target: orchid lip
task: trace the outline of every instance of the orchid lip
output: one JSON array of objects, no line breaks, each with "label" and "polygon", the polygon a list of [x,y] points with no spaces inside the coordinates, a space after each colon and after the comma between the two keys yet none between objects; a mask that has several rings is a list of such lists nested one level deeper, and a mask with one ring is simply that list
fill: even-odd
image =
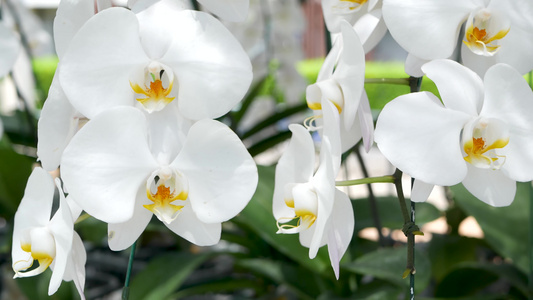
[{"label": "orchid lip", "polygon": [[489,57],[495,55],[500,49],[500,42],[507,34],[510,30],[510,23],[507,18],[495,12],[493,12],[487,9],[482,9],[478,11],[471,13],[466,24],[464,44],[475,54]]},{"label": "orchid lip", "polygon": [[464,159],[471,164],[479,168],[496,170],[501,168],[505,162],[505,156],[500,154],[499,151],[504,148],[509,142],[509,130],[507,124],[498,119],[481,117],[473,120],[466,124],[463,130],[462,142],[463,148],[465,154]]},{"label": "orchid lip", "polygon": [[[317,195],[310,183],[298,183],[296,184],[292,183],[285,186],[285,204],[294,211],[294,216],[281,217],[277,221],[278,233],[291,234],[298,233],[308,229],[313,225],[317,218],[318,204]],[[296,224],[279,224],[292,221],[296,220]]]},{"label": "orchid lip", "polygon": [[182,173],[169,167],[164,167],[154,172],[148,179],[146,187],[147,197],[153,204],[142,205],[156,215],[159,220],[167,224],[172,223],[178,216],[185,205],[188,198],[188,180]]},{"label": "orchid lip", "polygon": [[176,98],[174,97],[170,97],[170,93],[175,94],[175,90],[173,93],[174,83],[174,74],[171,68],[153,60],[149,65],[145,67],[142,74],[135,74],[136,79],[130,79],[130,86],[135,94],[135,98],[149,113],[162,110]]},{"label": "orchid lip", "polygon": [[[55,240],[52,234],[47,227],[36,227],[25,230],[21,237],[21,249],[31,255],[25,260],[21,260],[17,261],[12,265],[15,272],[14,278],[28,277],[40,274],[46,270],[52,263],[55,258],[56,252]],[[38,267],[28,271],[33,265],[34,261],[37,261],[39,265]]]},{"label": "orchid lip", "polygon": [[332,6],[332,11],[337,14],[348,14],[356,12],[360,10],[361,8],[368,0],[339,0],[334,4]]}]

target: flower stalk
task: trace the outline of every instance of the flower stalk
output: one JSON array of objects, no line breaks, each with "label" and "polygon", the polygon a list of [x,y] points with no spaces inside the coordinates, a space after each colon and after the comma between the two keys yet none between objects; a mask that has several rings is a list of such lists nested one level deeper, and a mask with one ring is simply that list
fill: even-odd
[{"label": "flower stalk", "polygon": [[385,176],[373,177],[358,179],[342,181],[336,181],[335,185],[338,186],[349,186],[365,184],[378,183],[394,183],[395,179],[394,175],[387,175]]},{"label": "flower stalk", "polygon": [[129,298],[129,286],[131,274],[133,263],[136,247],[137,241],[135,241],[132,245],[131,247],[127,270],[126,277],[123,290],[122,293],[122,300],[128,300]]}]

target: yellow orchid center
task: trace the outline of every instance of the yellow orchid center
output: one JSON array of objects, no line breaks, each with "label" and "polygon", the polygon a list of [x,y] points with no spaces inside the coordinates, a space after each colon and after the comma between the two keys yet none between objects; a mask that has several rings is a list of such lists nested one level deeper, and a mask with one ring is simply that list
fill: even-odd
[{"label": "yellow orchid center", "polygon": [[[147,182],[147,198],[154,203],[152,204],[142,205],[153,213],[164,223],[169,224],[175,220],[185,205],[185,201],[188,197],[188,182],[184,176],[179,172],[166,167],[153,173]],[[182,201],[181,205],[174,204],[175,201]]]},{"label": "yellow orchid center", "polygon": [[503,149],[509,142],[509,132],[505,123],[496,119],[489,119],[481,118],[468,123],[463,130],[463,149],[466,155],[464,159],[468,162],[477,167],[482,168],[498,169],[505,163],[505,156],[498,154],[499,149]]},{"label": "yellow orchid center", "polygon": [[470,15],[466,25],[465,38],[463,41],[474,54],[486,56],[494,56],[500,48],[500,40],[504,38],[510,30],[510,24],[506,18],[500,15],[485,9],[484,9]]},{"label": "yellow orchid center", "polygon": [[[294,216],[287,217],[283,217],[277,220],[278,232],[276,233],[285,233],[287,234],[298,233],[311,227],[317,219],[318,201],[316,193],[313,188],[309,183],[302,183],[298,184],[288,184],[285,188],[285,195],[284,200],[286,205],[294,210]],[[281,225],[280,222],[286,223]]]},{"label": "yellow orchid center", "polygon": [[146,69],[142,82],[132,82],[130,79],[130,85],[132,89],[136,94],[136,99],[148,112],[159,111],[163,109],[168,104],[173,101],[176,97],[169,97],[170,93],[172,92],[174,80],[173,72],[168,67],[153,61]]},{"label": "yellow orchid center", "polygon": [[[36,228],[31,228],[23,233],[21,239],[21,249],[25,252],[29,253],[30,255],[27,260],[21,260],[14,263],[13,268],[15,272],[15,278],[27,277],[37,275],[45,271],[52,263],[56,255],[55,240],[48,228],[44,227],[40,227]],[[36,260],[38,263],[38,267],[29,270],[33,265]]]}]

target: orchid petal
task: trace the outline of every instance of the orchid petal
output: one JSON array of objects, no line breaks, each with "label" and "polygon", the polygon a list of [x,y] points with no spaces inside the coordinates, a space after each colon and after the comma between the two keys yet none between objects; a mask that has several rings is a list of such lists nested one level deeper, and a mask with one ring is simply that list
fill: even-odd
[{"label": "orchid petal", "polygon": [[378,119],[375,134],[375,140],[380,150],[391,163],[401,170],[415,178],[419,178],[425,182],[444,186],[457,184],[462,181],[467,171],[461,150],[460,139],[461,130],[471,117],[465,113],[448,109],[443,106],[437,97],[430,93],[421,92],[401,96],[387,104],[382,111]]},{"label": "orchid petal", "polygon": [[274,195],[273,198],[273,214],[275,219],[278,220],[283,217],[294,215],[294,210],[290,208],[285,204],[284,195],[287,184],[296,183],[302,183],[309,182],[313,174],[315,163],[315,150],[313,141],[309,132],[302,126],[298,124],[292,124],[288,126],[292,133],[292,136],[289,145],[280,158],[276,167]]},{"label": "orchid petal", "polygon": [[368,4],[365,9],[364,4],[355,12],[345,13],[341,11],[336,12],[337,8],[335,6],[339,4],[339,0],[321,0],[324,18],[327,29],[330,33],[337,33],[341,31],[341,22],[348,22],[349,24],[353,24],[363,15],[368,12]]},{"label": "orchid petal", "polygon": [[200,221],[207,223],[220,223],[233,217],[243,209],[249,201],[255,191],[258,179],[257,168],[252,158],[238,137],[225,125],[217,121],[204,119],[192,125],[181,152],[171,164],[172,167],[182,172],[187,178],[189,182],[189,199],[193,210]]},{"label": "orchid petal", "polygon": [[483,104],[483,83],[481,79],[477,74],[465,67],[453,61],[445,59],[440,59],[429,62],[422,67],[422,71],[436,84],[444,104],[447,108],[466,113],[474,116],[478,115]]},{"label": "orchid petal", "polygon": [[58,6],[54,20],[53,28],[55,45],[56,52],[60,60],[61,60],[70,42],[77,32],[87,20],[89,20],[95,13],[94,1],[74,0],[69,1],[61,1]]},{"label": "orchid petal", "polygon": [[139,187],[144,185],[146,179],[158,166],[148,147],[147,138],[146,120],[142,112],[137,109],[128,107],[118,107],[102,113],[89,122],[79,131],[65,150],[62,161],[62,177],[70,193],[81,207],[88,213],[96,218],[108,223],[120,223],[129,220],[133,214],[135,200]]},{"label": "orchid petal", "polygon": [[142,186],[139,190],[137,194],[133,211],[133,216],[125,222],[119,223],[108,223],[108,240],[109,248],[114,251],[121,251],[126,249],[132,245],[140,236],[152,218],[153,214],[150,210],[144,208],[142,204],[151,204],[147,198],[144,186]]},{"label": "orchid petal", "polygon": [[320,156],[320,164],[316,173],[311,182],[315,188],[318,201],[317,218],[314,224],[315,228],[315,231],[309,247],[309,257],[312,258],[316,257],[318,250],[322,245],[324,240],[329,219],[334,206],[335,185],[334,181],[335,177],[333,162],[331,158],[331,146],[328,139],[323,138]]},{"label": "orchid petal", "polygon": [[407,0],[400,1],[392,0],[383,0],[383,16],[391,34],[396,41],[408,52],[422,59],[431,60],[437,58],[446,58],[452,55],[456,45],[461,25],[467,18],[469,13],[482,5],[479,1],[466,0],[435,0],[431,1]]},{"label": "orchid petal", "polygon": [[481,114],[484,116],[497,118],[505,122],[509,127],[510,132],[509,143],[499,153],[505,157],[505,162],[501,169],[511,178],[518,181],[529,181],[533,180],[533,158],[531,154],[531,149],[533,149],[533,120],[530,118],[533,113],[533,93],[527,83],[517,71],[508,65],[498,64],[488,70],[485,76],[485,102]]},{"label": "orchid petal", "polygon": [[250,0],[198,0],[201,4],[205,6],[211,12],[225,20],[233,22],[243,22],[246,18],[248,14]]},{"label": "orchid petal", "polygon": [[369,152],[374,142],[374,122],[370,106],[368,97],[366,91],[363,90],[362,97],[359,105],[357,118],[359,122],[360,130],[364,145],[365,151]]},{"label": "orchid petal", "polygon": [[72,247],[69,255],[67,264],[67,268],[64,275],[63,280],[68,281],[73,281],[80,296],[82,300],[86,299],[84,295],[85,277],[86,279],[85,270],[85,266],[87,258],[87,254],[82,241],[79,235],[75,231],[73,235]]},{"label": "orchid petal", "polygon": [[[39,227],[46,226],[49,222],[53,202],[54,188],[54,184],[50,175],[41,168],[35,168],[28,179],[23,198],[21,201],[14,218],[12,257],[13,267],[15,270],[15,264],[17,264],[19,270],[23,270],[31,266],[33,259],[30,253],[24,251],[21,247],[21,240],[24,231],[33,227]],[[22,261],[26,261],[30,259],[25,266],[21,266]]]},{"label": "orchid petal", "polygon": [[427,183],[415,178],[412,190],[411,191],[411,201],[416,202],[425,202],[428,198],[432,191],[435,185]]},{"label": "orchid petal", "polygon": [[462,182],[465,188],[477,198],[490,205],[496,207],[508,206],[513,202],[516,191],[516,182],[504,175],[504,173],[498,170],[486,169],[478,168],[470,164],[467,164],[468,168],[468,174]]},{"label": "orchid petal", "polygon": [[353,210],[351,202],[348,196],[344,193],[336,189],[335,190],[335,195],[334,204],[330,218],[328,237],[328,251],[331,264],[337,279],[339,278],[339,264],[340,260],[346,251],[352,238],[355,223]]},{"label": "orchid petal", "polygon": [[98,13],[81,28],[71,42],[68,50],[64,55],[59,75],[60,82],[65,93],[75,108],[90,119],[100,112],[115,106],[131,106],[135,103],[134,94],[129,81],[130,76],[135,69],[142,68],[149,64],[149,59],[143,50],[139,36],[139,26],[136,16],[128,10],[120,8],[111,8]]},{"label": "orchid petal", "polygon": [[340,169],[341,159],[341,140],[340,129],[342,125],[337,109],[331,101],[324,99],[322,101],[323,122],[322,137],[322,142],[320,152],[321,165],[323,159],[330,160],[334,178]]},{"label": "orchid petal", "polygon": [[382,39],[385,35],[387,31],[387,27],[382,17],[382,13],[381,9],[376,9],[364,15],[355,23],[353,27],[357,33],[363,45],[364,51],[366,53],[370,52]]},{"label": "orchid petal", "polygon": [[56,255],[53,261],[53,273],[49,283],[48,295],[54,294],[58,289],[63,279],[67,266],[68,259],[72,248],[74,231],[73,227],[74,225],[71,213],[62,190],[61,189],[59,180],[56,178],[56,184],[59,190],[60,202],[59,208],[54,215],[49,224],[49,228],[54,238]]},{"label": "orchid petal", "polygon": [[359,105],[362,93],[364,89],[365,65],[365,54],[361,42],[354,29],[346,22],[341,23],[343,43],[343,50],[333,76],[337,81],[342,91],[344,98],[344,106],[342,112],[343,116],[343,125],[346,129],[350,128],[355,120],[356,112]]},{"label": "orchid petal", "polygon": [[78,128],[78,120],[75,109],[71,105],[63,91],[56,72],[49,90],[48,97],[44,104],[38,124],[38,135],[37,154],[44,169],[48,171],[52,171],[58,168],[63,151]]},{"label": "orchid petal", "polygon": [[424,73],[421,69],[422,66],[428,62],[430,61],[422,59],[421,59],[417,57],[410,53],[409,52],[405,62],[405,73],[411,76],[416,77],[423,77]]},{"label": "orchid petal", "polygon": [[182,210],[176,220],[169,224],[165,224],[168,228],[181,237],[194,244],[200,246],[209,246],[217,244],[220,240],[221,234],[221,223],[204,223],[198,218],[190,205],[186,205]]},{"label": "orchid petal", "polygon": [[240,44],[220,22],[210,15],[203,12],[183,11],[176,14],[176,19],[173,25],[173,43],[161,61],[173,68],[179,85],[179,108],[183,115],[191,119],[198,120],[204,118],[216,118],[226,113],[243,98],[249,87],[252,80],[252,68],[250,60]]}]

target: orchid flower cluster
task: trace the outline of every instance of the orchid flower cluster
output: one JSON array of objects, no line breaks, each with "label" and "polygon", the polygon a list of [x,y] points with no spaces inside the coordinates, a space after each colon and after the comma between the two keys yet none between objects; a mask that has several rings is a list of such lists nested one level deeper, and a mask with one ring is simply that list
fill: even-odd
[{"label": "orchid flower cluster", "polygon": [[[256,164],[238,136],[225,124],[216,120],[238,105],[248,91],[258,68],[251,63],[269,48],[265,45],[242,45],[220,20],[208,13],[190,9],[188,2],[173,0],[129,0],[127,8],[113,6],[111,1],[61,1],[54,23],[54,38],[59,64],[39,120],[37,154],[42,167],[33,170],[15,218],[12,255],[15,277],[35,276],[50,267],[53,271],[48,292],[54,294],[63,280],[72,281],[83,299],[86,252],[73,224],[83,212],[108,224],[108,244],[112,251],[126,250],[139,238],[154,215],[174,233],[197,246],[217,245],[221,237],[221,224],[239,214],[252,198],[259,180]],[[315,82],[306,88],[306,102],[313,115],[300,124],[289,125],[292,136],[276,167],[272,209],[279,234],[298,234],[301,245],[308,248],[311,260],[325,244],[336,279],[340,278],[340,264],[354,233],[355,218],[350,197],[335,186],[342,162],[341,155],[362,143],[367,152],[375,144],[395,167],[414,178],[412,201],[424,202],[435,185],[448,186],[462,183],[472,195],[493,206],[508,206],[514,199],[517,181],[533,181],[533,92],[522,76],[533,69],[533,2],[526,0],[440,0],[436,1],[350,0],[321,0],[326,26],[334,41]],[[406,73],[416,78],[426,75],[436,83],[441,99],[427,91],[401,95],[386,105],[375,123],[365,89],[365,55],[375,47],[387,31],[409,54],[405,65]],[[258,7],[258,0],[198,0],[206,9],[225,22],[241,22]],[[284,22],[292,17],[281,13],[297,4],[291,2],[272,13],[271,18],[279,16],[279,27],[273,37],[288,42],[276,52],[278,61],[287,66],[300,54],[289,51],[294,35],[283,36]],[[11,68],[19,46],[14,34],[0,24],[0,51],[7,54],[0,62],[0,78]],[[59,195],[59,208],[51,215],[55,190]],[[461,49],[459,62],[451,60],[459,40]],[[296,98],[290,85],[286,85],[287,98]],[[301,34],[303,27],[293,26],[291,33]],[[60,180],[48,173],[60,168]],[[239,23],[226,23],[236,31]],[[319,139],[318,156],[314,140]],[[286,74],[296,72],[291,65]],[[253,30],[244,34],[261,35]]]}]

